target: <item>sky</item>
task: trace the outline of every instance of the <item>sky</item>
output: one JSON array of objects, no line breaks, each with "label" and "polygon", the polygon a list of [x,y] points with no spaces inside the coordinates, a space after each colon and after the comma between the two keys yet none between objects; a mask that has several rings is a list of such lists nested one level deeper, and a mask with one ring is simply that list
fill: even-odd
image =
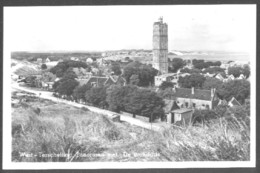
[{"label": "sky", "polygon": [[163,16],[163,20],[168,24],[168,41],[169,50],[201,50],[249,52],[256,43],[256,5],[169,5],[161,6],[156,6],[84,6],[42,7],[4,7],[4,47],[8,47],[13,51],[34,51],[38,52],[45,51],[98,51],[128,49],[152,49],[152,41],[153,23],[157,21],[160,16]]}]

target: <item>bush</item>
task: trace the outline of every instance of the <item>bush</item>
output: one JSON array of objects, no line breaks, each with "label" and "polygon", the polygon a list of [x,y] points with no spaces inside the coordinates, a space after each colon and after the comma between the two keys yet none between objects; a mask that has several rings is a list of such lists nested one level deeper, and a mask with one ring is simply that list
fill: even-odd
[{"label": "bush", "polygon": [[119,140],[123,138],[122,137],[121,134],[119,130],[114,128],[112,128],[110,129],[106,131],[105,130],[105,135],[107,139],[111,141],[115,140]]}]

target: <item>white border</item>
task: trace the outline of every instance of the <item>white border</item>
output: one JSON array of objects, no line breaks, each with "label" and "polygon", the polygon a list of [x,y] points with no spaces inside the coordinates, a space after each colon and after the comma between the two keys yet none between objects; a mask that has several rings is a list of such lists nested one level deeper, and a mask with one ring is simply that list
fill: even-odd
[{"label": "white border", "polygon": [[[248,167],[255,167],[256,165],[256,111],[256,39],[252,41],[252,48],[250,56],[251,72],[251,109],[251,148],[250,152],[251,161],[227,161],[211,162],[207,161],[201,162],[95,162],[71,163],[17,163],[11,161],[11,141],[12,143],[11,132],[11,94],[10,90],[11,86],[10,73],[11,75],[11,57],[11,44],[6,37],[6,32],[8,32],[4,24],[4,40],[3,75],[3,138],[3,169],[9,169],[13,170],[20,169],[96,169],[115,168],[113,169],[130,168],[136,169],[139,168],[230,168],[239,167],[237,168]],[[255,27],[255,32],[249,33],[256,38],[256,25]],[[250,5],[255,7],[256,10],[256,5]],[[256,22],[256,15],[255,20]],[[5,12],[5,6],[4,9]]]}]

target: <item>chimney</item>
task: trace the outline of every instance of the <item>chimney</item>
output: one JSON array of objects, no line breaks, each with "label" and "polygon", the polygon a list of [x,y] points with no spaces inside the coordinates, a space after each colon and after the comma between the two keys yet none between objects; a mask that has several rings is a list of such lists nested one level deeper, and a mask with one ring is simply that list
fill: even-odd
[{"label": "chimney", "polygon": [[214,96],[215,90],[215,88],[211,88],[211,98],[215,97]]},{"label": "chimney", "polygon": [[191,90],[191,94],[194,95],[194,87],[192,87]]},{"label": "chimney", "polygon": [[172,89],[175,94],[176,91],[176,85],[174,85],[174,87]]}]

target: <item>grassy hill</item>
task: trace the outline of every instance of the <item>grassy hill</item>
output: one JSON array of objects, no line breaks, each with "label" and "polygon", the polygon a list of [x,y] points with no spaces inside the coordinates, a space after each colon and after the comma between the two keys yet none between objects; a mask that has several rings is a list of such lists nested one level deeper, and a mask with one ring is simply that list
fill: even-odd
[{"label": "grassy hill", "polygon": [[213,161],[226,160],[249,160],[249,148],[250,144],[249,129],[245,129],[239,128],[235,130],[226,130],[217,123],[209,127],[190,127],[186,129],[178,128],[166,129],[161,132],[155,132],[146,130],[129,124],[124,122],[113,122],[104,116],[89,111],[50,101],[37,98],[33,96],[23,95],[13,91],[12,96],[13,103],[12,108],[12,161],[19,162],[74,162],[97,161],[195,161],[211,160]]}]

